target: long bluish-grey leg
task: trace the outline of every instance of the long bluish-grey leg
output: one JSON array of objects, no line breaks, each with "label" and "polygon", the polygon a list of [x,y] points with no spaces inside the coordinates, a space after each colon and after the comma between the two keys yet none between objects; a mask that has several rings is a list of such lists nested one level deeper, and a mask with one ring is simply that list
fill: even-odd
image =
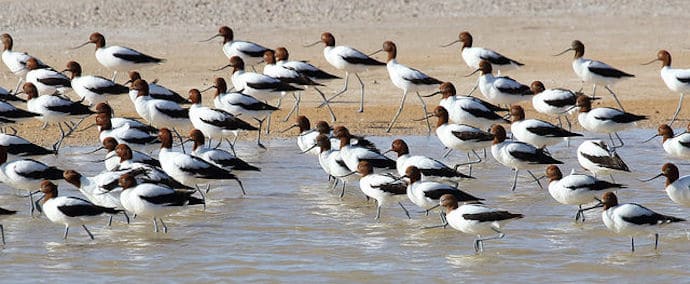
[{"label": "long bluish-grey leg", "polygon": [[451,148],[447,148],[447,149],[446,153],[445,151],[441,158],[443,159],[447,158],[447,156],[454,150]]},{"label": "long bluish-grey leg", "polygon": [[426,123],[428,131],[427,135],[430,135],[431,131],[431,127],[430,125],[427,107],[426,103],[423,99],[419,92],[416,92],[417,96],[421,102],[424,113]]},{"label": "long bluish-grey leg", "polygon": [[654,249],[657,250],[658,250],[659,236],[659,234],[657,233],[655,233],[655,244]]},{"label": "long bluish-grey leg", "polygon": [[346,181],[343,180],[343,182],[341,192],[339,197],[342,199],[343,198],[345,193]]},{"label": "long bluish-grey leg", "polygon": [[112,224],[112,221],[113,217],[111,214],[108,219],[108,223],[107,225],[109,228]]},{"label": "long bluish-grey leg", "polygon": [[94,240],[94,236],[92,234],[85,225],[82,225],[83,230],[84,229],[91,239],[92,240]]},{"label": "long bluish-grey leg", "polygon": [[330,98],[325,101],[320,105],[316,108],[318,108],[322,107],[328,103],[329,103],[334,99],[344,93],[348,90],[349,76],[349,72],[346,71],[345,74],[345,83],[343,89],[342,89],[337,93]]},{"label": "long bluish-grey leg", "polygon": [[360,92],[360,109],[357,111],[361,113],[364,112],[364,89],[365,87],[363,82],[357,73],[355,73],[355,76],[358,80],[360,84],[361,89]]},{"label": "long bluish-grey leg", "polygon": [[682,107],[683,97],[684,99],[684,94],[682,93],[681,92],[678,105],[676,110],[670,122],[669,121],[669,126],[670,128],[675,121]]},{"label": "long bluish-grey leg", "polygon": [[0,224],[0,234],[2,242],[2,245],[5,245],[6,243],[5,241],[4,228],[2,224]]},{"label": "long bluish-grey leg", "polygon": [[65,239],[66,241],[68,234],[69,230],[69,226],[66,225],[65,228],[63,239]]},{"label": "long bluish-grey leg", "polygon": [[515,171],[515,173],[512,186],[511,189],[511,191],[515,191],[517,183],[518,175],[519,171],[518,169],[514,169]]},{"label": "long bluish-grey leg", "polygon": [[377,199],[377,204],[376,215],[375,220],[379,220],[380,219],[381,207],[380,203],[379,203]]},{"label": "long bluish-grey leg", "polygon": [[153,220],[154,228],[154,232],[158,232],[158,224],[156,219],[154,216]]},{"label": "long bluish-grey leg", "polygon": [[314,87],[314,88],[321,97],[322,98],[324,102],[323,102],[327,108],[331,117],[331,121],[334,122],[336,121],[336,117],[334,113],[323,92],[316,87]]},{"label": "long bluish-grey leg", "polygon": [[404,103],[406,99],[407,93],[407,91],[404,91],[403,94],[402,99],[401,99],[399,108],[391,121],[386,131],[386,132],[390,132],[390,131],[397,120],[402,111],[404,107]]},{"label": "long bluish-grey leg", "polygon": [[631,237],[631,251],[633,252],[635,251],[634,238],[635,237]]},{"label": "long bluish-grey leg", "polygon": [[605,86],[605,89],[609,91],[609,92],[613,97],[622,111],[625,111],[623,106],[622,105],[614,92],[607,86]]},{"label": "long bluish-grey leg", "polygon": [[300,104],[301,99],[300,95],[297,94],[297,92],[293,92],[292,95],[295,101],[295,102],[292,109],[289,112],[283,120],[283,122],[286,122],[291,117],[293,113],[297,112],[298,115],[299,102]]},{"label": "long bluish-grey leg", "polygon": [[127,224],[130,224],[130,219],[128,214],[124,211],[122,212],[125,218]]},{"label": "long bluish-grey leg", "polygon": [[163,231],[166,235],[168,231],[167,225],[164,222],[162,218],[159,218],[160,221],[162,226],[163,226]]},{"label": "long bluish-grey leg", "polygon": [[405,213],[409,220],[410,218],[411,220],[411,217],[408,210],[405,208],[401,202],[398,202],[398,203]]},{"label": "long bluish-grey leg", "polygon": [[539,178],[538,178],[529,170],[527,170],[528,172],[534,180],[542,190],[544,189],[540,182]]},{"label": "long bluish-grey leg", "polygon": [[474,91],[476,91],[479,85],[479,81],[478,79],[474,86],[471,90],[467,95],[469,97],[471,97]]}]

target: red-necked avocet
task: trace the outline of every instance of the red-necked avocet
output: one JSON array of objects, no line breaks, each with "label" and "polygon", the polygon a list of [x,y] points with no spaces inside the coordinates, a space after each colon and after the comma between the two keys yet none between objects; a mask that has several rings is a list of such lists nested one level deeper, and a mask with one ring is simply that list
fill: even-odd
[{"label": "red-necked avocet", "polygon": [[585,51],[585,46],[580,40],[575,40],[571,43],[571,47],[554,56],[558,56],[566,53],[569,51],[574,51],[575,53],[572,66],[575,73],[583,82],[589,82],[593,84],[592,97],[595,97],[596,88],[598,85],[604,87],[614,98],[620,108],[625,110],[615,94],[609,87],[615,83],[623,79],[634,77],[634,75],[624,72],[600,61],[583,58]]},{"label": "red-necked avocet", "polygon": [[370,57],[360,51],[348,46],[336,46],[334,36],[329,32],[325,32],[321,34],[321,40],[306,46],[312,46],[317,44],[323,42],[325,46],[323,52],[325,58],[327,62],[337,69],[345,71],[345,83],[344,88],[327,100],[329,102],[338,96],[346,92],[348,88],[349,77],[350,73],[353,73],[360,83],[360,107],[358,112],[364,112],[364,85],[358,73],[364,72],[370,68],[379,66],[383,66],[387,64]]},{"label": "red-necked avocet", "polygon": [[[456,196],[452,194],[445,194],[441,196],[439,203],[445,210],[445,218],[448,225],[455,229],[464,233],[478,236],[474,241],[474,248],[476,253],[481,253],[484,249],[484,241],[504,238],[504,234],[501,230],[505,224],[516,219],[524,218],[522,214],[514,213],[503,210],[495,209],[479,204],[464,204],[460,205]],[[481,236],[495,235],[491,237],[483,237]]]}]

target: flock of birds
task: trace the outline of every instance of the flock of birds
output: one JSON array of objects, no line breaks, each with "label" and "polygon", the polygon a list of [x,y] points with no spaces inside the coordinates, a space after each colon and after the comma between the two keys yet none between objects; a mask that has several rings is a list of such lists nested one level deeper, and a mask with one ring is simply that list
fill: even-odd
[{"label": "flock of birds", "polygon": [[[146,82],[136,70],[165,61],[126,47],[106,45],[105,37],[99,33],[91,34],[88,41],[74,48],[94,44],[97,62],[114,71],[112,79],[83,74],[80,63],[69,61],[62,73],[26,53],[13,51],[13,37],[2,33],[2,60],[19,79],[14,91],[0,90],[0,120],[6,127],[0,137],[0,182],[13,188],[29,192],[31,215],[37,209],[53,222],[64,225],[66,239],[70,227],[80,226],[93,238],[86,226],[105,215],[123,214],[129,223],[129,214],[152,220],[157,233],[160,225],[167,231],[163,218],[190,205],[204,205],[210,186],[203,190],[199,186],[214,180],[235,180],[245,195],[244,186],[233,171],[261,171],[238,157],[233,148],[240,131],[256,131],[259,148],[264,121],[269,133],[271,113],[279,109],[283,97],[290,92],[296,102],[285,120],[298,113],[302,90],[312,88],[320,95],[334,122],[337,117],[328,103],[347,91],[350,74],[354,74],[360,85],[359,113],[364,111],[364,84],[359,74],[371,68],[386,66],[392,83],[403,91],[399,107],[386,130],[391,131],[401,114],[408,94],[415,93],[423,108],[427,129],[431,132],[430,118],[436,118],[435,135],[448,150],[441,159],[411,154],[405,140],[395,139],[388,151],[382,152],[364,137],[352,134],[345,126],[332,127],[325,121],[318,121],[313,129],[308,117],[297,115],[295,126],[301,130],[296,140],[302,152],[314,154],[335,188],[340,184],[342,198],[347,183],[358,181],[362,192],[377,202],[376,220],[380,218],[382,207],[395,202],[410,216],[402,201],[407,199],[428,213],[440,206],[441,225],[431,227],[449,227],[477,236],[473,248],[480,253],[486,240],[502,238],[504,224],[524,216],[483,205],[484,200],[460,189],[459,180],[472,178],[472,167],[487,157],[476,152],[488,148],[496,161],[515,172],[510,190],[516,190],[519,171],[526,171],[541,188],[541,178],[548,178],[548,191],[555,200],[563,204],[579,206],[574,221],[585,221],[585,211],[603,206],[602,221],[611,231],[632,237],[631,249],[635,250],[634,237],[643,234],[655,234],[655,250],[658,244],[657,226],[686,220],[655,212],[636,203],[619,203],[614,192],[627,187],[613,180],[613,173],[630,171],[615,149],[625,146],[619,134],[647,117],[626,112],[611,87],[614,83],[634,76],[599,61],[584,58],[585,44],[576,40],[561,54],[574,51],[573,69],[581,81],[594,84],[591,95],[559,88],[547,89],[539,80],[526,85],[505,76],[494,75],[493,71],[504,72],[519,68],[524,64],[488,49],[474,47],[471,33],[461,32],[458,40],[444,46],[462,43],[462,58],[479,76],[476,87],[466,96],[458,95],[452,83],[441,81],[398,62],[396,44],[387,40],[378,52],[388,53],[385,63],[351,47],[336,45],[334,36],[326,31],[314,45],[323,43],[326,62],[345,73],[345,86],[329,98],[319,89],[325,82],[341,78],[304,61],[290,61],[287,49],[281,47],[273,50],[251,42],[235,40],[232,29],[224,26],[210,40],[220,36],[229,64],[215,70],[232,68],[231,89],[220,76],[205,90],[191,89],[185,97],[155,82]],[[25,157],[57,154],[64,139],[76,131],[83,120],[94,115],[101,147],[108,151],[104,160],[105,170],[92,178],[73,170],[65,170]],[[671,127],[681,110],[683,93],[690,89],[690,70],[672,69],[670,54],[662,49],[651,63],[662,61],[661,77],[670,90],[682,94],[672,121],[659,127],[657,136],[663,136],[663,148],[670,156],[686,159],[690,157],[690,133],[675,135]],[[571,132],[569,115],[576,112],[580,126],[590,132],[609,135],[611,146],[604,140],[585,140],[577,149],[578,163],[593,175],[574,173],[564,176],[548,148],[583,134]],[[62,134],[50,150],[18,136],[12,125],[27,119],[40,119],[46,126],[55,124]],[[666,191],[673,202],[690,207],[690,176],[680,177],[676,165],[666,163],[657,177],[666,176]],[[127,93],[141,121],[115,116],[107,97]],[[597,86],[604,87],[613,97],[620,108],[592,108]],[[531,101],[534,110],[557,119],[558,123],[527,118],[520,103]],[[63,180],[79,189],[85,198],[58,195],[57,180]],[[442,162],[454,150],[466,152],[468,162],[452,165]],[[150,144],[161,145],[157,159],[139,150]],[[201,94],[214,88],[213,107],[203,106]],[[439,105],[429,112],[424,97],[442,95]],[[128,72],[129,80],[121,84],[116,81],[118,72]],[[244,69],[264,63],[263,74]],[[185,141],[178,130],[191,129]],[[187,154],[184,144],[189,141],[195,144]],[[13,214],[17,211],[0,209],[0,215]],[[397,160],[385,156],[385,152],[396,152]],[[478,88],[485,100],[471,95]],[[26,110],[12,105],[26,101]],[[35,202],[32,195],[39,192],[44,195]],[[66,95],[72,91],[79,100],[73,100]],[[609,175],[611,182],[596,178]],[[173,150],[176,138],[181,150]],[[229,152],[220,148],[227,141]],[[510,125],[511,140],[504,125]],[[3,245],[6,240],[0,224]]]}]

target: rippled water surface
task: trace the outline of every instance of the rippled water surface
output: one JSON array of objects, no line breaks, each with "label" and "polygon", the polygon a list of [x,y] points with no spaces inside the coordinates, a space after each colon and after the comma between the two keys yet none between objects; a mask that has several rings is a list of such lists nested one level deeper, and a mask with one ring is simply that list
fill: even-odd
[{"label": "rippled water surface", "polygon": [[[636,243],[638,251],[631,255],[629,238],[610,234],[601,223],[599,211],[591,211],[585,224],[574,224],[575,207],[558,205],[547,193],[523,177],[516,192],[509,192],[511,171],[497,164],[489,155],[488,162],[475,167],[476,179],[459,183],[462,189],[487,199],[489,205],[525,214],[525,218],[508,224],[505,239],[485,242],[485,254],[475,255],[472,245],[473,237],[450,229],[423,230],[419,228],[439,222],[436,213],[426,217],[409,202],[404,204],[414,212],[410,221],[396,205],[383,209],[381,222],[373,220],[375,209],[374,203],[367,203],[356,185],[348,186],[344,199],[328,189],[328,182],[315,157],[299,154],[294,140],[267,141],[268,151],[256,151],[249,142],[238,147],[241,156],[263,168],[262,174],[248,173],[240,174],[249,195],[242,197],[234,181],[215,185],[210,194],[207,209],[191,208],[165,220],[169,228],[169,234],[153,233],[151,221],[139,218],[126,226],[118,216],[112,227],[105,227],[107,221],[89,226],[96,239],[92,242],[80,228],[73,228],[67,241],[62,240],[63,227],[49,222],[46,217],[28,217],[28,200],[17,197],[15,190],[0,185],[0,203],[3,207],[22,211],[17,215],[0,220],[5,227],[7,245],[0,249],[0,273],[3,282],[59,281],[87,280],[94,283],[109,280],[204,282],[227,280],[241,281],[398,282],[442,281],[446,282],[495,281],[529,282],[572,281],[602,282],[616,279],[631,282],[688,282],[690,242],[686,233],[687,224],[669,226],[661,230],[661,244],[658,254],[653,249],[653,238],[637,238]],[[640,203],[660,212],[688,218],[690,210],[673,204],[664,193],[662,179],[644,184],[634,179],[656,175],[665,160],[659,141],[640,145],[640,141],[652,134],[651,129],[624,133],[627,145],[618,152],[633,170],[632,174],[615,176],[616,180],[630,187],[619,192],[619,201]],[[44,161],[66,169],[75,168],[88,176],[101,170],[102,165],[88,162],[103,155],[69,155],[90,150],[86,148],[68,148],[57,159],[45,156]],[[439,157],[443,150],[436,138],[432,137],[405,137],[413,153]],[[566,162],[561,168],[566,175],[572,168],[579,169],[574,153],[581,140],[573,140],[569,148],[564,145],[550,149],[555,157]],[[381,149],[388,147],[392,137],[371,137]],[[76,194],[72,186],[63,182],[59,186],[60,194]],[[449,163],[464,161],[464,153],[453,153]],[[690,172],[690,166],[680,165],[681,174]]]}]

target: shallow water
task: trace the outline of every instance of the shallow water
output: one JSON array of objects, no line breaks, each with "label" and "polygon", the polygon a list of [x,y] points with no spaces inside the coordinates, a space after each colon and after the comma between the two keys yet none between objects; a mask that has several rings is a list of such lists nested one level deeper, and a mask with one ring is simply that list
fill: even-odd
[{"label": "shallow water", "polygon": [[[586,224],[574,223],[575,207],[556,204],[545,190],[541,190],[526,177],[521,178],[517,191],[509,192],[511,171],[499,165],[490,157],[473,170],[477,180],[462,181],[459,187],[473,194],[487,199],[487,205],[525,214],[525,218],[508,224],[505,239],[485,242],[485,254],[476,255],[472,247],[473,237],[450,229],[423,230],[419,228],[439,223],[437,213],[426,217],[409,202],[405,204],[414,214],[409,221],[397,205],[382,209],[382,221],[374,221],[375,203],[367,203],[356,185],[349,186],[342,201],[331,191],[315,157],[299,154],[293,139],[274,139],[266,143],[269,151],[257,151],[250,142],[237,147],[243,158],[263,168],[262,174],[240,173],[248,193],[244,199],[234,181],[213,185],[206,211],[194,207],[165,219],[169,234],[153,233],[151,220],[136,219],[128,226],[117,216],[111,228],[105,227],[106,221],[89,226],[96,239],[92,242],[80,228],[72,228],[68,240],[62,240],[63,227],[49,222],[46,217],[28,217],[28,200],[17,197],[14,190],[0,184],[0,204],[5,208],[21,210],[19,214],[0,220],[5,227],[7,245],[0,249],[0,273],[4,282],[75,281],[101,282],[114,279],[136,281],[214,282],[224,280],[244,281],[377,282],[450,282],[547,281],[602,282],[616,279],[631,282],[658,282],[687,281],[689,275],[687,261],[690,248],[686,224],[668,226],[661,230],[660,251],[653,251],[653,237],[636,239],[637,253],[630,253],[630,238],[610,234],[601,223],[599,210],[588,212]],[[616,180],[630,187],[618,192],[620,202],[637,202],[663,213],[689,218],[690,211],[671,202],[665,194],[662,179],[646,184],[634,179],[654,176],[666,160],[659,142],[640,144],[653,130],[637,130],[623,133],[627,144],[619,153],[632,169],[634,173],[615,175]],[[102,165],[87,161],[102,158],[102,153],[91,155],[69,155],[90,150],[86,148],[67,148],[58,158],[46,157],[42,160],[66,169],[75,168],[88,176],[101,170]],[[436,137],[404,137],[413,153],[439,157],[443,151]],[[579,170],[574,151],[583,139],[576,139],[568,149],[564,144],[551,149],[553,156],[566,162],[561,168],[566,175],[572,167]],[[393,137],[370,137],[381,148],[386,149]],[[76,194],[72,185],[60,182],[60,194]],[[448,164],[466,160],[463,153],[453,153]],[[688,165],[679,165],[682,174],[690,171]]]}]

